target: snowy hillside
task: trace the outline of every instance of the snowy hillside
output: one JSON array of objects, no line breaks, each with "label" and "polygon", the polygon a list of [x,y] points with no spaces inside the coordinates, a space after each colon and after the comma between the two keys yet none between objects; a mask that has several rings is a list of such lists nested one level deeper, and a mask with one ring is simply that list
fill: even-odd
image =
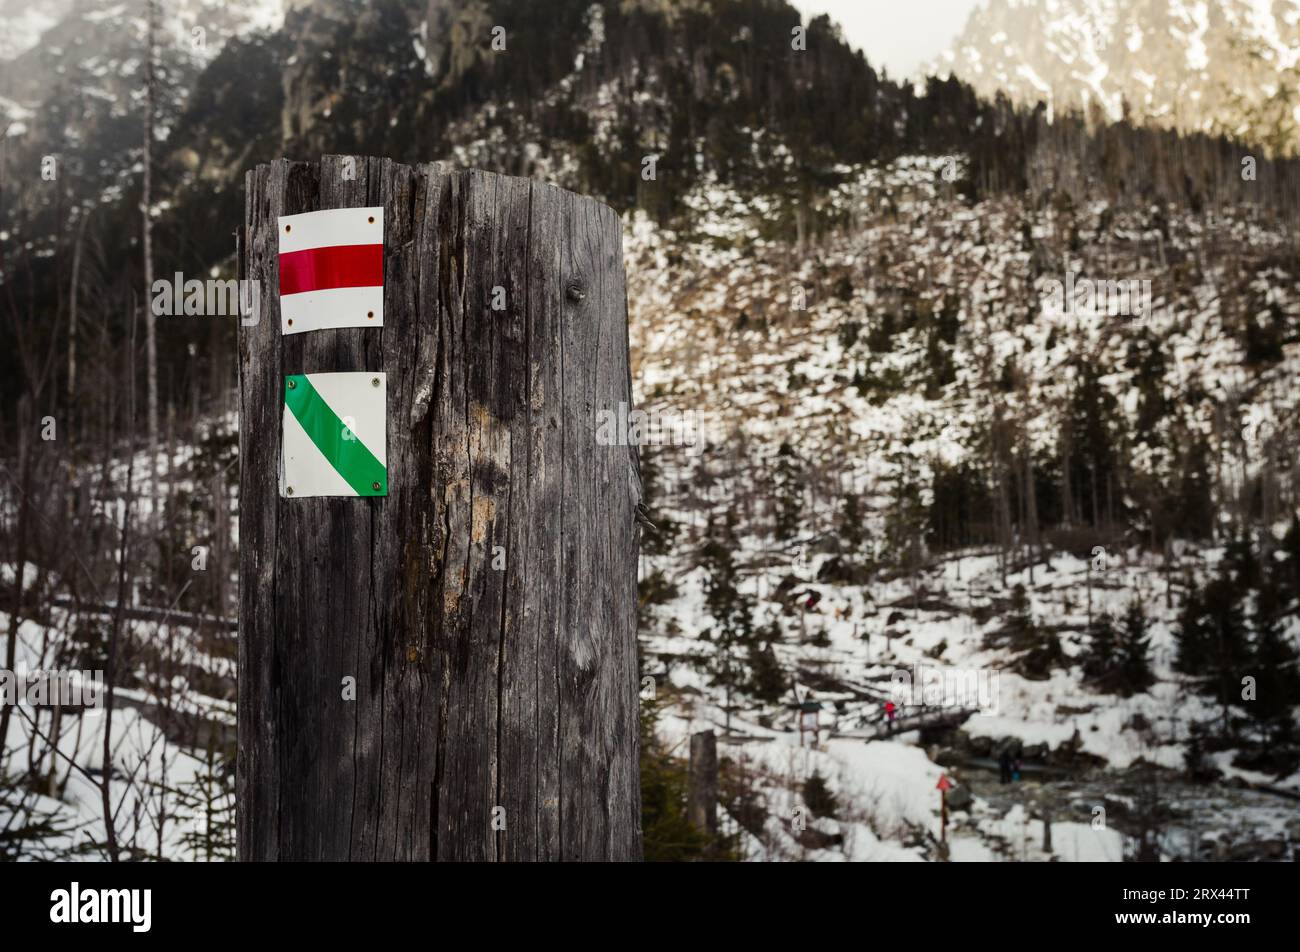
[{"label": "snowy hillside", "polygon": [[1096,108],[1109,121],[1130,117],[1179,128],[1221,132],[1267,142],[1284,152],[1300,147],[1300,70],[1300,4],[1294,0],[1162,0],[1138,4],[1127,0],[987,0],[971,16],[963,33],[931,67],[936,74],[951,71],[987,96],[1002,91],[1021,102],[1045,101],[1050,111]]},{"label": "snowy hillside", "polygon": [[[912,544],[907,520],[933,508],[943,474],[983,465],[993,421],[1015,421],[1032,453],[1046,457],[1060,440],[1058,412],[1079,388],[1081,359],[1106,368],[1100,383],[1124,418],[1135,482],[1176,483],[1180,448],[1204,438],[1226,473],[1225,499],[1264,470],[1281,468],[1294,486],[1294,460],[1268,458],[1279,428],[1295,425],[1300,346],[1290,343],[1277,364],[1252,368],[1220,293],[1227,276],[1208,251],[1225,241],[1244,249],[1242,283],[1292,316],[1300,305],[1295,262],[1277,270],[1273,259],[1287,237],[1229,214],[1213,224],[1095,206],[1070,219],[1032,216],[1019,202],[964,203],[943,174],[961,161],[939,157],[866,170],[837,199],[858,227],[802,254],[761,240],[732,197],[715,188],[697,194],[699,234],[681,237],[635,223],[628,251],[636,383],[642,407],[671,419],[698,413],[703,445],[648,447],[653,517],[670,536],[642,561],[646,669],[666,679],[664,728],[679,750],[689,732],[712,728],[738,735],[723,752],[757,773],[768,816],[764,833],[740,819],[748,857],[886,858],[935,856],[939,763],[975,792],[974,807],[957,821],[952,859],[1022,858],[1023,819],[1047,808],[1056,820],[1056,857],[1121,860],[1136,829],[1144,765],[1159,765],[1177,787],[1196,724],[1216,720],[1218,708],[1175,669],[1175,631],[1188,590],[1215,574],[1223,547],[1173,540],[1166,556],[1152,551],[1143,531],[1048,532],[1035,543],[1023,526],[1010,549]],[[1241,844],[1277,839],[1277,850],[1300,835],[1292,804],[1275,794],[1218,786],[1160,835],[1166,857],[1223,855]],[[987,679],[980,709],[955,737],[876,739],[895,672],[928,668]],[[738,668],[769,649],[781,672],[769,697],[758,697],[764,664],[747,688],[728,693],[716,667],[721,625],[708,606],[710,562],[699,554],[731,513],[735,523],[737,585],[749,605],[758,648],[735,642]],[[1084,675],[1090,621],[1121,617],[1134,599],[1145,611],[1154,684],[1132,697],[1101,690]],[[1029,227],[1040,246],[1062,245],[1058,266],[1118,278],[1155,277],[1149,314],[1128,316],[1061,304],[1051,296],[1052,262],[1040,273],[1022,229]],[[845,812],[818,827],[844,837],[834,848],[815,847],[789,830],[799,787],[814,770],[830,779]],[[1002,636],[1014,618],[1016,586],[1023,586],[1027,616],[1059,637],[1061,656],[1044,671],[1030,670]],[[1014,741],[1041,773],[1009,795],[986,770],[998,749]],[[1223,779],[1300,791],[1300,772],[1284,778],[1234,765],[1236,751],[1223,749],[1210,758]],[[801,749],[793,701],[811,697],[826,705],[820,749]],[[950,346],[923,320],[899,318],[900,288],[919,289],[916,311],[954,316]],[[1174,288],[1161,279],[1175,260],[1199,276]],[[1156,393],[1168,409],[1154,428],[1140,422]],[[1272,536],[1283,539],[1293,514],[1275,511]],[[1213,534],[1225,539],[1235,531],[1226,505]],[[849,526],[844,499],[856,496],[858,524]],[[1090,825],[1098,806],[1112,815],[1104,829]],[[1134,358],[1156,340],[1157,364]],[[793,502],[782,479],[795,464]],[[784,533],[782,518],[793,505],[798,515]],[[1014,386],[996,384],[1010,366]]]}]

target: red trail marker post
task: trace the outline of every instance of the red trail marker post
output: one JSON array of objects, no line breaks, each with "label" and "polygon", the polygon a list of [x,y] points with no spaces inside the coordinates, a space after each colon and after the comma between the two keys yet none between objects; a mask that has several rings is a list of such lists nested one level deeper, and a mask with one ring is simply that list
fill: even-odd
[{"label": "red trail marker post", "polygon": [[940,839],[941,843],[946,843],[947,810],[946,805],[946,792],[954,786],[945,774],[941,774],[936,788],[940,791],[941,797],[941,834]]}]

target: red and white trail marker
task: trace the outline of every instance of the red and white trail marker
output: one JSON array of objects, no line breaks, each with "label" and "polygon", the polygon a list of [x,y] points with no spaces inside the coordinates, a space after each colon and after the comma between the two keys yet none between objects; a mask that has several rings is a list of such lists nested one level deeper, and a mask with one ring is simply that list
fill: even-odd
[{"label": "red and white trail marker", "polygon": [[280,217],[278,221],[281,319],[284,335],[331,328],[383,326],[383,265],[384,231],[382,206],[327,210]]},{"label": "red and white trail marker", "polygon": [[946,803],[946,792],[954,787],[953,783],[947,778],[946,773],[942,773],[936,786],[941,795],[941,832],[940,839],[941,843],[946,843],[947,810]]}]

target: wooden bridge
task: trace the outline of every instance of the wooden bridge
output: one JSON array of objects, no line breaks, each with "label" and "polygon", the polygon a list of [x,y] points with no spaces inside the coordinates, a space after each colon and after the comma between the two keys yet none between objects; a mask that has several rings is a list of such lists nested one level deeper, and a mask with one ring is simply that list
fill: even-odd
[{"label": "wooden bridge", "polygon": [[831,735],[836,738],[856,738],[868,741],[884,739],[910,731],[955,727],[962,724],[978,710],[973,707],[923,707],[904,711],[891,722],[886,719],[874,722],[863,730],[842,732],[838,731]]}]

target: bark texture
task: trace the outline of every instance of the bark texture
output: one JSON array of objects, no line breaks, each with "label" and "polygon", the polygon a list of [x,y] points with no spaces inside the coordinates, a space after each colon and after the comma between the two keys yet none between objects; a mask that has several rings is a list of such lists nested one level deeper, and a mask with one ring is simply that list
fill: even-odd
[{"label": "bark texture", "polygon": [[[240,331],[240,561],[238,847],[243,860],[631,860],[640,858],[636,633],[639,471],[636,447],[597,442],[599,415],[631,403],[626,296],[619,217],[594,200],[526,179],[370,158],[326,156],[318,164],[280,160],[247,173],[243,276],[260,282],[260,319]],[[331,371],[387,371],[387,498],[281,498],[277,488],[285,374]],[[385,206],[384,326],[280,334],[277,216],[373,204]],[[344,678],[355,678],[355,700],[344,700]],[[492,308],[497,286],[505,289],[505,310]]]}]

